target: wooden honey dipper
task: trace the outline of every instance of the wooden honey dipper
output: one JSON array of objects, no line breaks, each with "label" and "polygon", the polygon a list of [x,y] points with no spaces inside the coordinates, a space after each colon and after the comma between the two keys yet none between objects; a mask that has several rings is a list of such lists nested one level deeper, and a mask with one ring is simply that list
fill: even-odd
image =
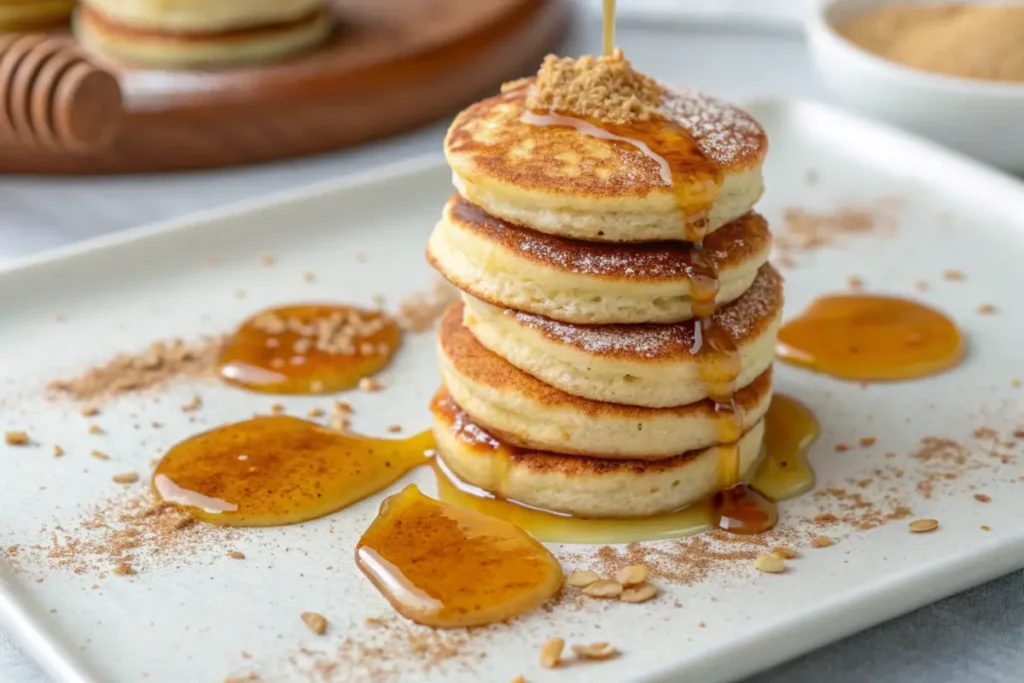
[{"label": "wooden honey dipper", "polygon": [[0,34],[0,147],[9,144],[80,153],[96,150],[106,145],[113,139],[124,113],[121,89],[115,76],[94,64],[70,38],[37,34]]}]

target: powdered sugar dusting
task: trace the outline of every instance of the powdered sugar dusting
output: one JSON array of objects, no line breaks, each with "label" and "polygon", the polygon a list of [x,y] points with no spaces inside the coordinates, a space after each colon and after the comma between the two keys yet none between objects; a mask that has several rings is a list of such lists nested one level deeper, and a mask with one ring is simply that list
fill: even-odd
[{"label": "powdered sugar dusting", "polygon": [[[506,309],[503,314],[515,317],[518,322],[536,330],[550,339],[577,347],[588,353],[597,355],[638,357],[648,359],[659,359],[688,356],[694,344],[694,321],[675,324],[604,325],[573,325],[552,320],[533,314]],[[774,317],[782,306],[781,276],[769,265],[762,267],[752,286],[739,300],[715,313],[714,321],[735,340],[739,341],[753,334]]]},{"label": "powdered sugar dusting", "polygon": [[724,166],[743,158],[748,158],[764,146],[765,134],[760,125],[746,112],[730,104],[694,90],[680,90],[663,86],[665,90],[664,98],[659,108],[662,114],[679,122],[690,134],[707,157]]},{"label": "powdered sugar dusting", "polygon": [[[550,235],[512,224],[492,216],[457,195],[449,204],[453,222],[482,233],[541,262],[552,265],[563,271],[583,275],[603,277],[629,277],[637,280],[688,279],[693,267],[692,246],[684,242],[663,242],[636,244],[622,244],[587,242]],[[761,250],[767,255],[770,238],[766,223],[760,215],[752,212],[713,232],[706,238],[702,252],[705,261],[717,271],[736,263],[746,254]]]}]

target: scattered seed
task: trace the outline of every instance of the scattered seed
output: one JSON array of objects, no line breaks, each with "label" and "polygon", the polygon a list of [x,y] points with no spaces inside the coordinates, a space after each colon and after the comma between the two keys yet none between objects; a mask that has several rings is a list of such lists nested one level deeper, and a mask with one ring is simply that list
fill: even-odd
[{"label": "scattered seed", "polygon": [[262,265],[266,266],[270,266],[274,264],[275,260],[273,256],[268,254],[266,254],[261,256],[260,260]]},{"label": "scattered seed", "polygon": [[325,617],[315,612],[304,612],[300,615],[302,620],[312,632],[318,635],[322,635],[325,633],[328,623]]},{"label": "scattered seed", "polygon": [[334,414],[341,415],[350,415],[353,411],[351,405],[346,402],[338,400],[335,400],[333,404],[333,410]]},{"label": "scattered seed", "polygon": [[521,675],[520,675],[513,679],[512,679],[511,683],[526,683],[526,679]]},{"label": "scattered seed", "polygon": [[914,533],[924,533],[934,531],[939,525],[939,521],[932,519],[920,519],[910,522],[908,525],[909,530]]},{"label": "scattered seed", "polygon": [[129,472],[115,475],[111,478],[115,483],[124,484],[131,484],[137,482],[139,479],[139,475],[135,472]]},{"label": "scattered seed", "polygon": [[318,418],[324,416],[326,412],[322,408],[314,407],[308,411],[307,416],[313,418]]},{"label": "scattered seed", "polygon": [[781,546],[773,549],[771,554],[781,559],[792,559],[798,557],[798,551],[791,547],[785,546]]},{"label": "scattered seed", "polygon": [[399,433],[402,431],[402,427],[399,425],[391,425],[386,429],[390,433]]},{"label": "scattered seed", "polygon": [[572,587],[583,588],[600,580],[600,576],[596,572],[589,570],[579,570],[571,573],[565,582]]},{"label": "scattered seed", "polygon": [[89,426],[88,430],[89,434],[100,435],[105,433],[102,427],[94,423]]},{"label": "scattered seed", "polygon": [[623,590],[619,597],[620,601],[628,603],[640,603],[648,601],[657,595],[658,589],[654,584],[644,583]]},{"label": "scattered seed", "polygon": [[974,499],[979,502],[985,503],[990,502],[991,498],[987,494],[974,494]]},{"label": "scattered seed", "polygon": [[754,564],[756,570],[765,573],[782,573],[785,569],[785,563],[781,558],[771,554],[762,554],[757,557]]},{"label": "scattered seed", "polygon": [[97,450],[91,450],[90,455],[95,458],[102,460],[109,460],[110,456],[104,452]]},{"label": "scattered seed", "polygon": [[53,457],[62,457],[65,453],[64,449],[58,445],[54,445],[53,450]]},{"label": "scattered seed", "polygon": [[847,284],[850,289],[857,291],[862,290],[864,286],[864,281],[860,277],[856,276],[850,276],[847,280]]},{"label": "scattered seed", "polygon": [[247,294],[246,290],[242,289],[237,289],[235,292],[235,297],[241,299],[247,298]]},{"label": "scattered seed", "polygon": [[983,315],[990,315],[995,313],[997,309],[995,305],[991,304],[981,304],[977,310],[978,314]]},{"label": "scattered seed", "polygon": [[863,437],[859,439],[859,445],[862,447],[870,447],[874,445],[877,441],[876,437]]},{"label": "scattered seed", "polygon": [[601,598],[612,598],[620,596],[623,591],[623,586],[614,580],[604,579],[600,579],[583,588],[582,593],[590,597]]},{"label": "scattered seed", "polygon": [[337,431],[346,431],[350,424],[350,420],[346,416],[340,415],[331,416],[330,424],[331,422],[331,428]]},{"label": "scattered seed", "polygon": [[837,452],[845,452],[850,449],[849,445],[842,443],[834,445],[834,450]]},{"label": "scattered seed", "polygon": [[607,642],[600,642],[587,645],[572,645],[573,652],[580,658],[593,660],[605,660],[615,656],[617,653],[615,646]]},{"label": "scattered seed", "polygon": [[285,406],[279,403],[273,403],[270,408],[272,415],[282,415],[285,411]]},{"label": "scattered seed", "polygon": [[83,408],[79,411],[82,416],[89,417],[95,416],[100,413],[100,409],[95,406],[88,406]]},{"label": "scattered seed", "polygon": [[245,559],[245,554],[239,551],[230,551],[228,554],[229,557],[233,559],[240,560]]},{"label": "scattered seed", "polygon": [[316,277],[313,271],[308,270],[303,272],[303,279],[308,283],[312,283],[316,281]]},{"label": "scattered seed", "polygon": [[992,529],[987,525],[982,525],[981,528],[984,531],[989,531]]},{"label": "scattered seed", "polygon": [[812,538],[810,543],[812,548],[822,548],[834,545],[834,541],[831,537],[824,535],[817,535]]},{"label": "scattered seed", "polygon": [[563,638],[555,637],[548,640],[541,648],[540,665],[545,668],[553,668],[558,667],[565,643]]},{"label": "scattered seed", "polygon": [[963,281],[966,276],[962,271],[952,269],[948,269],[943,272],[943,276],[945,280],[952,281]]},{"label": "scattered seed", "polygon": [[358,387],[361,391],[368,392],[375,392],[380,390],[384,387],[383,383],[376,379],[372,378],[364,378],[359,381]]},{"label": "scattered seed", "polygon": [[618,571],[615,575],[615,580],[624,587],[628,587],[644,583],[648,577],[649,573],[649,569],[644,565],[637,564],[626,567]]},{"label": "scattered seed", "polygon": [[202,406],[202,398],[200,395],[196,394],[189,403],[182,405],[180,409],[183,412],[190,412],[194,411],[198,409]]},{"label": "scattered seed", "polygon": [[5,444],[13,446],[20,446],[29,444],[30,440],[26,431],[7,431],[5,434]]}]

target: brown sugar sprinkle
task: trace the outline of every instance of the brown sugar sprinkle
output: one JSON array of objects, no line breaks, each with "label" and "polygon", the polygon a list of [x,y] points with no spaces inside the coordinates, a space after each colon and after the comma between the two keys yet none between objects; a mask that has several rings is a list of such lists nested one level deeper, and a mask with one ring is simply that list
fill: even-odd
[{"label": "brown sugar sprinkle", "polygon": [[22,446],[30,444],[30,438],[27,432],[17,430],[15,431],[7,431],[4,436],[6,444],[12,446]]},{"label": "brown sugar sprinkle", "polygon": [[300,615],[302,620],[311,631],[317,635],[323,635],[327,628],[328,623],[325,617],[318,613],[312,612],[304,612]]},{"label": "brown sugar sprinkle", "polygon": [[997,309],[995,305],[986,303],[979,306],[977,310],[978,314],[983,315],[991,315],[996,313]]},{"label": "brown sugar sprinkle", "polygon": [[56,393],[78,401],[92,401],[105,400],[121,395],[160,387],[178,379],[188,379],[211,376],[215,367],[222,343],[222,338],[205,338],[197,342],[185,342],[179,339],[153,342],[145,351],[136,354],[122,353],[103,364],[90,369],[78,377],[50,382],[48,387]]},{"label": "brown sugar sprinkle", "polygon": [[[594,57],[587,55],[577,60],[548,55],[544,60],[527,98],[526,104],[530,109],[566,113],[612,123],[622,123],[650,120],[663,100],[663,89],[656,81],[634,70],[619,48],[609,56]],[[502,91],[507,92],[523,86],[523,81],[503,85]]]},{"label": "brown sugar sprinkle", "polygon": [[458,296],[458,290],[445,280],[436,280],[429,291],[415,293],[399,302],[398,309],[395,318],[401,328],[407,332],[416,334],[430,331],[447,308]]},{"label": "brown sugar sprinkle", "polygon": [[138,482],[139,476],[137,472],[129,472],[115,475],[111,478],[115,483],[124,484],[130,484]]},{"label": "brown sugar sprinkle", "polygon": [[775,233],[774,248],[779,257],[778,261],[783,264],[788,259],[792,265],[791,255],[798,253],[812,251],[837,244],[846,235],[885,235],[893,233],[896,226],[895,213],[902,203],[898,198],[882,197],[859,205],[844,205],[828,211],[816,211],[799,207],[785,208],[780,229]]},{"label": "brown sugar sprinkle", "polygon": [[812,548],[822,548],[832,546],[835,542],[831,537],[824,535],[817,535],[811,538],[810,544]]},{"label": "brown sugar sprinkle", "polygon": [[986,503],[991,501],[991,497],[985,494],[978,493],[974,495],[974,499],[979,502]]},{"label": "brown sugar sprinkle", "polygon": [[239,551],[230,551],[227,556],[232,559],[241,560],[246,558],[245,554]]},{"label": "brown sugar sprinkle", "polygon": [[953,269],[948,269],[943,272],[943,278],[948,281],[962,281],[966,279],[966,275],[961,271]]},{"label": "brown sugar sprinkle", "polygon": [[910,522],[908,525],[909,530],[914,533],[923,533],[930,532],[938,528],[939,524],[937,520],[931,519],[921,519]]},{"label": "brown sugar sprinkle", "polygon": [[39,532],[40,545],[22,547],[16,568],[27,569],[30,564],[71,571],[77,574],[102,575],[110,571],[127,576],[153,567],[179,566],[204,551],[217,552],[241,532],[223,527],[195,523],[193,519],[169,504],[157,503],[147,487],[134,493],[117,495],[94,506],[75,523],[66,526],[42,527]]},{"label": "brown sugar sprinkle", "polygon": [[541,666],[545,668],[554,668],[559,665],[562,653],[564,649],[565,643],[564,639],[557,637],[552,637],[541,647],[540,660]]}]

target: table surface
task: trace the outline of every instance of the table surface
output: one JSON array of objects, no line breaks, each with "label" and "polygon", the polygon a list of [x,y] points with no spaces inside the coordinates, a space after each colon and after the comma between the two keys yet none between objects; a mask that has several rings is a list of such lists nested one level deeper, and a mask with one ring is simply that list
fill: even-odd
[{"label": "table surface", "polygon": [[[346,151],[303,160],[237,170],[141,177],[82,179],[0,178],[0,264],[18,257],[119,230],[366,169],[409,156],[438,152],[446,123],[440,122],[415,132]],[[746,683],[856,683],[887,681],[906,683],[1008,683],[1022,680],[1020,672],[1024,666],[1024,572],[1018,572],[854,636],[749,679]],[[801,37],[794,31],[735,29],[707,26],[689,28],[670,22],[637,22],[619,27],[618,42],[639,69],[668,82],[690,84],[730,99],[767,95],[807,97],[832,102],[810,67]],[[0,681],[7,683],[47,683],[47,678],[0,632]],[[600,26],[595,16],[583,16],[566,47],[565,53],[593,52],[600,44]]]}]

